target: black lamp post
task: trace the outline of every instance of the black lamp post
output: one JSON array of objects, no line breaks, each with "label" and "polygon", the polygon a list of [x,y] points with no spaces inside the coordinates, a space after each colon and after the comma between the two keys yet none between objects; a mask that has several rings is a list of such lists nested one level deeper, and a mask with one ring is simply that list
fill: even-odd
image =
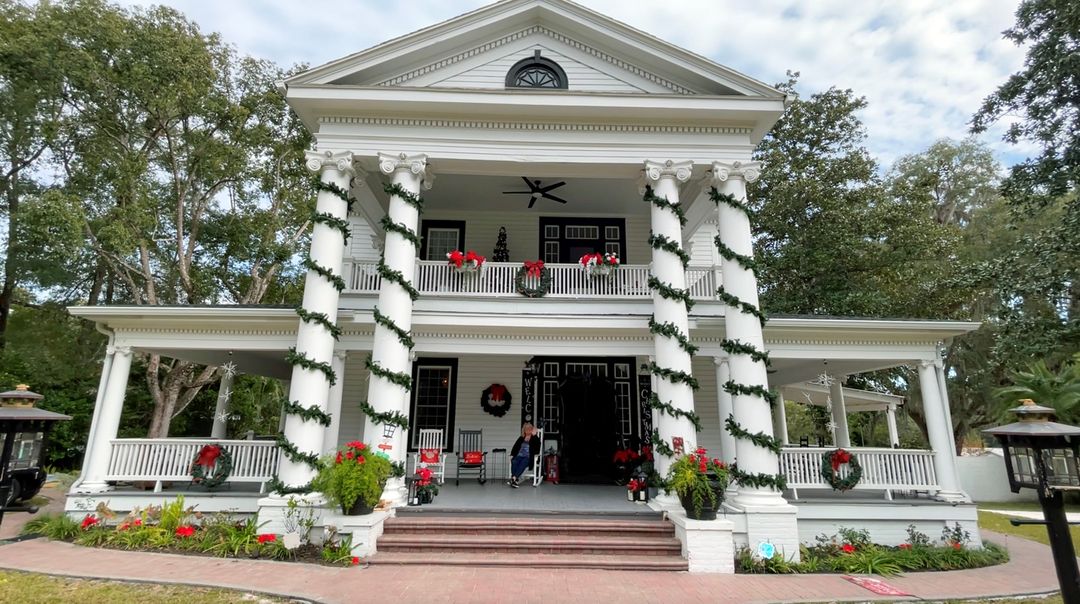
[{"label": "black lamp post", "polygon": [[1080,604],[1080,575],[1064,507],[1063,490],[1080,490],[1080,428],[1049,421],[1056,415],[1053,409],[1037,405],[1031,399],[1024,399],[1020,407],[1013,409],[1019,420],[1015,423],[983,431],[998,438],[1002,445],[1011,489],[1015,494],[1022,488],[1031,488],[1037,491],[1047,528],[1055,566],[1065,604]]},{"label": "black lamp post", "polygon": [[44,451],[45,436],[55,422],[69,420],[70,416],[34,408],[34,404],[44,397],[28,390],[28,386],[19,384],[14,391],[0,393],[0,436],[2,443],[0,450],[0,524],[5,511],[37,512],[34,506],[8,506],[18,499],[31,497],[44,481],[44,473],[41,467],[40,459]]}]

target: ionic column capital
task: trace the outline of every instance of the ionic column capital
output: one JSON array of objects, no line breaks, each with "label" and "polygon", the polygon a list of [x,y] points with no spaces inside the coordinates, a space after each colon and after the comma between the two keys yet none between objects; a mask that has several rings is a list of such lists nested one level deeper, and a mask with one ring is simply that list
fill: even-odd
[{"label": "ionic column capital", "polygon": [[749,162],[742,162],[738,161],[730,162],[722,162],[718,161],[712,163],[711,173],[712,179],[714,184],[719,184],[732,179],[742,179],[751,183],[755,181],[760,177],[761,169],[761,164],[755,161]]},{"label": "ionic column capital", "polygon": [[919,360],[918,363],[918,367],[922,369],[926,369],[931,367],[935,367],[937,363],[935,360]]},{"label": "ionic column capital", "polygon": [[719,367],[723,366],[729,363],[729,358],[725,355],[719,355],[713,357],[713,361],[716,366]]},{"label": "ionic column capital", "polygon": [[644,160],[643,176],[646,184],[650,184],[658,182],[662,179],[667,178],[673,179],[679,182],[686,182],[692,174],[693,162],[688,160],[678,162],[671,160],[660,162],[652,160]]},{"label": "ionic column capital", "polygon": [[118,346],[114,345],[112,346],[108,346],[106,350],[107,354],[113,355],[117,354],[126,355],[132,355],[132,348],[129,346]]},{"label": "ionic column capital", "polygon": [[416,154],[410,155],[403,152],[398,154],[390,154],[379,152],[378,161],[380,171],[388,175],[405,170],[420,179],[420,186],[426,190],[430,190],[433,186],[434,174],[430,171],[427,154]]},{"label": "ionic column capital", "polygon": [[310,171],[318,173],[331,169],[335,169],[340,172],[348,174],[351,177],[356,175],[356,169],[353,164],[354,160],[354,154],[350,151],[338,151],[327,150],[323,151],[306,151],[306,166]]},{"label": "ionic column capital", "polygon": [[348,350],[335,350],[333,354],[336,359],[340,359],[342,361],[346,360],[348,354]]}]

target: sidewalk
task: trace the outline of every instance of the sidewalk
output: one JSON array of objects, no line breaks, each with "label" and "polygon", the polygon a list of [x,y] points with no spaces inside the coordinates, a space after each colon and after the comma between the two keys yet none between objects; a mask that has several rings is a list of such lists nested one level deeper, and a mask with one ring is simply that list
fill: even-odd
[{"label": "sidewalk", "polygon": [[[542,604],[608,601],[647,601],[748,603],[901,600],[916,598],[879,597],[835,575],[708,575],[691,573],[436,567],[423,568],[390,566],[362,568],[328,567],[269,561],[227,559],[85,548],[66,543],[37,539],[0,546],[0,568],[69,576],[145,582],[192,584],[274,594],[325,603],[350,602],[374,596],[378,601],[423,604],[442,602],[492,603],[512,600],[520,604]],[[925,600],[962,599],[997,596],[1039,594],[1058,590],[1049,548],[1031,541],[989,533],[991,539],[1008,547],[1012,560],[1006,565],[974,570],[915,574],[884,579],[890,584]]]}]

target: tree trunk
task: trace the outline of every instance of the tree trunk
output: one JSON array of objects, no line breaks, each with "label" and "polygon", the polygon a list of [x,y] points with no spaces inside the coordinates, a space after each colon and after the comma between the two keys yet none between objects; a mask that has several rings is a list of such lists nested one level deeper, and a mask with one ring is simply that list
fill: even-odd
[{"label": "tree trunk", "polygon": [[8,219],[7,230],[7,239],[4,259],[4,281],[0,291],[0,350],[3,350],[6,344],[6,334],[12,301],[16,283],[14,267],[16,256],[16,230],[18,210],[18,195],[13,182],[8,182],[6,189]]}]

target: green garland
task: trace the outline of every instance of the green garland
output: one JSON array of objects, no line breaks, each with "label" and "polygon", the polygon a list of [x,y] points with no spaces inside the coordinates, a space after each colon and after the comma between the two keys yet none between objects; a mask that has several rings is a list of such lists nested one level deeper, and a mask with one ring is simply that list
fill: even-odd
[{"label": "green garland", "polygon": [[654,316],[650,316],[648,325],[651,333],[655,335],[659,335],[675,339],[683,350],[692,356],[696,354],[699,349],[698,347],[690,343],[689,338],[674,324],[669,322],[659,323],[655,321]]},{"label": "green garland", "polygon": [[661,401],[655,393],[651,393],[648,403],[651,408],[659,410],[674,418],[684,418],[690,421],[693,425],[696,432],[701,432],[703,429],[700,417],[692,411],[687,411],[674,407],[668,402]]},{"label": "green garland", "polygon": [[738,253],[722,242],[718,234],[714,239],[715,244],[721,257],[730,261],[735,261],[743,268],[750,271],[754,274],[755,278],[759,278],[761,267],[752,257]]},{"label": "green garland", "polygon": [[[823,478],[834,490],[842,492],[852,489],[860,482],[863,473],[863,469],[855,454],[840,448],[823,453],[820,473]],[[849,467],[848,475],[841,479],[838,471],[834,471],[832,467],[832,461],[833,457],[843,451],[848,454],[848,458],[847,463]]]},{"label": "green garland", "polygon": [[658,429],[653,429],[652,438],[653,451],[662,455],[669,457],[674,456],[674,451],[668,443],[661,438]]},{"label": "green garland", "polygon": [[415,344],[408,332],[402,329],[387,316],[382,314],[377,307],[373,309],[373,316],[376,323],[385,327],[395,333],[399,341],[409,349],[413,349]]},{"label": "green garland", "polygon": [[731,467],[731,476],[741,485],[753,488],[770,488],[781,492],[786,489],[786,477],[781,474],[772,475],[761,473],[749,473],[741,471],[736,467]]},{"label": "green garland", "polygon": [[758,318],[760,324],[763,328],[767,321],[767,316],[756,307],[727,292],[723,286],[717,289],[716,295],[719,299],[728,305],[736,308],[745,314],[749,314]]},{"label": "green garland", "polygon": [[197,453],[192,465],[191,470],[192,482],[200,484],[208,489],[212,489],[226,482],[231,473],[234,466],[231,454],[224,447],[214,444],[219,450],[219,454],[214,461],[213,471],[208,477],[205,466],[195,463],[201,455],[202,447]]},{"label": "green garland", "polygon": [[418,195],[405,190],[400,184],[394,183],[384,185],[384,192],[390,196],[396,196],[400,198],[405,202],[416,209],[419,213],[423,211],[423,199]]},{"label": "green garland", "polygon": [[386,232],[395,232],[411,243],[412,243],[415,249],[419,250],[421,246],[421,241],[414,231],[402,224],[394,222],[386,214],[381,218],[380,223]]},{"label": "green garland", "polygon": [[773,392],[759,385],[755,385],[747,386],[730,380],[723,385],[723,389],[730,394],[735,395],[759,396],[768,402],[771,407],[775,407],[780,398]]},{"label": "green garland", "polygon": [[401,387],[407,391],[411,391],[412,387],[412,379],[410,375],[406,373],[393,371],[385,368],[374,361],[370,354],[365,361],[365,365],[371,373]]},{"label": "green garland", "polygon": [[288,399],[282,399],[282,409],[285,413],[298,416],[305,421],[313,421],[328,428],[332,422],[331,416],[321,409],[317,407],[308,407],[301,404],[297,401],[293,401]]},{"label": "green garland", "polygon": [[302,452],[282,434],[278,434],[275,438],[276,445],[288,459],[295,463],[304,464],[317,471],[320,469],[319,455],[315,453],[306,453]]},{"label": "green garland", "polygon": [[733,415],[729,415],[725,422],[726,429],[733,437],[748,440],[758,446],[769,450],[780,455],[783,445],[779,440],[763,432],[751,433],[736,422]]},{"label": "green garland", "polygon": [[695,391],[699,389],[699,382],[691,374],[681,371],[659,366],[654,362],[650,362],[649,367],[650,372],[669,381],[674,384],[684,383],[691,387]]},{"label": "green garland", "polygon": [[529,298],[537,298],[542,297],[548,293],[552,279],[549,269],[546,267],[541,268],[538,286],[534,288],[525,286],[525,280],[529,271],[526,267],[522,266],[515,275],[514,283],[516,292],[519,294]]},{"label": "green garland", "polygon": [[689,289],[678,289],[664,283],[655,277],[650,275],[647,282],[649,287],[659,292],[664,299],[679,300],[683,302],[688,312],[693,308],[695,302],[691,299]]},{"label": "green garland", "polygon": [[347,211],[351,212],[356,199],[353,197],[346,191],[337,185],[331,182],[325,182],[318,180],[316,187],[318,190],[325,191],[333,194],[343,201],[347,204]]},{"label": "green garland", "polygon": [[656,235],[650,230],[648,242],[650,246],[654,249],[666,251],[679,257],[684,270],[688,268],[690,260],[690,256],[686,251],[682,249],[680,245],[663,235]]},{"label": "green garland", "polygon": [[287,486],[284,482],[280,480],[275,473],[267,482],[267,488],[269,492],[283,495],[296,494],[307,494],[313,491],[313,481],[294,487]]},{"label": "green garland", "polygon": [[297,351],[295,347],[290,347],[285,357],[285,361],[291,365],[303,367],[304,369],[322,372],[327,378],[331,386],[336,384],[336,375],[329,363],[316,361],[307,356],[303,353]]},{"label": "green garland", "polygon": [[397,426],[404,430],[409,430],[409,419],[398,411],[378,413],[367,401],[360,401],[359,406],[362,411],[374,424],[381,425],[388,424]]},{"label": "green garland", "polygon": [[331,270],[320,265],[315,262],[309,257],[305,257],[302,261],[302,265],[306,268],[320,275],[332,284],[339,293],[345,290],[346,284],[344,280],[341,276],[334,274]]},{"label": "green garland", "polygon": [[730,354],[745,354],[750,356],[752,360],[763,363],[767,366],[771,365],[771,361],[767,352],[760,351],[751,344],[744,343],[738,340],[723,339],[720,344],[721,348]]},{"label": "green garland", "polygon": [[745,204],[737,200],[734,194],[722,194],[714,187],[710,187],[710,197],[716,204],[723,203],[745,214],[748,219],[753,219],[753,211]]},{"label": "green garland", "polygon": [[330,321],[329,317],[323,313],[312,312],[305,310],[302,306],[297,306],[294,310],[301,320],[310,324],[317,324],[323,326],[332,336],[335,340],[339,339],[343,332],[341,328]]},{"label": "green garland", "polygon": [[656,207],[673,212],[679,220],[681,226],[686,226],[687,222],[684,212],[680,205],[670,203],[667,199],[656,196],[651,186],[647,185],[643,198],[644,201],[652,203]]},{"label": "green garland", "polygon": [[381,257],[377,266],[377,271],[382,278],[388,280],[397,284],[407,292],[413,302],[419,299],[420,294],[411,284],[401,272],[390,268],[384,262]]},{"label": "green garland", "polygon": [[314,211],[311,218],[312,222],[321,223],[342,233],[346,244],[350,236],[350,226],[348,221],[337,217],[332,214],[324,212]]}]

